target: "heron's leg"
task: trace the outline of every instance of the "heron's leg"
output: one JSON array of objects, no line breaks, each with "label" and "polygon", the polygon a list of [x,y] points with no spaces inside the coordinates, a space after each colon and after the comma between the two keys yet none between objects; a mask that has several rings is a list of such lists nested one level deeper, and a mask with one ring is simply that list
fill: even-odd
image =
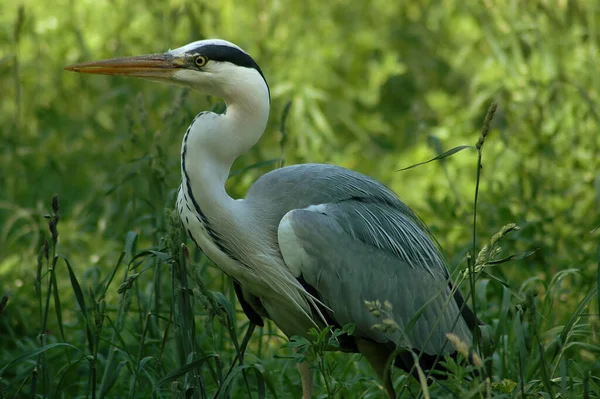
[{"label": "heron's leg", "polygon": [[357,337],[355,341],[359,351],[367,360],[376,372],[382,381],[387,392],[390,398],[395,398],[395,392],[391,381],[390,374],[391,366],[386,368],[390,354],[387,346],[363,339]]},{"label": "heron's leg", "polygon": [[296,365],[301,377],[303,394],[301,399],[311,399],[313,391],[313,370],[311,370],[309,365],[306,361],[295,364]]}]

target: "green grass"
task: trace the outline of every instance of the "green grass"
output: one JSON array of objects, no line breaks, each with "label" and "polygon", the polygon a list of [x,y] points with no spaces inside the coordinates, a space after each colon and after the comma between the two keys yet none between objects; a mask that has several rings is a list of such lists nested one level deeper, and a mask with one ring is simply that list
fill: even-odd
[{"label": "green grass", "polygon": [[[206,258],[184,244],[185,237],[175,211],[167,211],[159,217],[166,230],[155,247],[137,250],[138,234],[132,231],[126,234],[124,247],[113,268],[102,275],[98,272],[84,288],[68,257],[59,253],[60,211],[58,197],[54,196],[47,219],[50,238],[40,247],[35,283],[40,328],[36,340],[24,340],[16,334],[9,335],[19,354],[0,369],[5,396],[75,397],[83,394],[89,397],[252,397],[295,397],[300,394],[294,366],[281,369],[274,362],[309,361],[320,376],[322,395],[329,397],[346,397],[361,392],[357,397],[377,397],[381,395],[381,387],[358,355],[331,354],[326,349],[336,345],[337,334],[353,330],[349,326],[338,332],[327,329],[313,334],[313,341],[296,337],[290,345],[271,327],[255,330],[235,308],[233,295],[227,281],[222,278],[219,292],[209,290],[211,274]],[[501,256],[500,242],[510,233],[520,229],[514,224],[506,226],[485,245],[476,257],[466,256],[468,266],[455,280],[459,283],[468,282],[469,292],[477,292],[487,319],[498,321],[487,326],[479,350],[488,366],[467,364],[465,356],[458,360],[442,359],[449,369],[448,380],[428,386],[422,369],[420,382],[397,372],[395,382],[400,397],[526,397],[531,395],[549,397],[591,397],[599,392],[598,379],[592,377],[595,364],[574,363],[569,353],[579,349],[592,357],[600,348],[584,340],[593,329],[587,309],[599,289],[595,284],[562,326],[549,326],[543,315],[551,311],[562,281],[579,272],[574,269],[561,271],[546,285],[544,298],[539,301],[528,287],[517,290],[488,271],[503,263],[528,257],[533,252]],[[485,306],[486,289],[491,281],[497,281],[503,288],[502,303],[495,306]],[[482,149],[495,108],[493,104],[478,145],[477,170],[482,168]],[[54,334],[49,333],[49,323],[58,329]],[[287,353],[286,347],[294,350],[286,356],[273,353]],[[479,367],[480,375],[472,374]]]},{"label": "green grass", "polygon": [[[260,144],[236,163],[227,190],[238,198],[259,175],[285,163],[328,162],[359,170],[388,184],[425,220],[449,257],[451,272],[465,294],[473,292],[477,316],[487,323],[479,349],[490,380],[476,376],[464,360],[443,359],[452,371],[448,379],[423,389],[419,381],[395,370],[394,383],[401,397],[517,398],[534,397],[600,397],[599,295],[600,233],[600,80],[596,66],[600,64],[600,10],[594,2],[537,0],[528,2],[494,1],[467,3],[460,1],[349,4],[345,2],[186,2],[23,2],[21,7],[0,4],[0,81],[3,93],[0,109],[0,295],[9,299],[0,309],[0,398],[43,397],[195,397],[300,397],[301,387],[295,364],[299,356],[271,323],[253,330],[237,305],[231,282],[183,238],[172,209],[179,178],[180,137],[196,113],[221,103],[186,90],[116,78],[82,77],[63,73],[63,65],[82,60],[159,51],[205,37],[223,37],[244,46],[255,57],[269,80],[273,99],[270,124]],[[315,343],[297,341],[317,369],[317,397],[380,398],[384,391],[361,356],[323,352],[323,345],[331,345],[331,335],[321,334]],[[491,102],[499,104],[481,150],[477,134]],[[438,161],[400,172],[405,167],[433,158]],[[477,150],[459,151],[465,143]]]}]

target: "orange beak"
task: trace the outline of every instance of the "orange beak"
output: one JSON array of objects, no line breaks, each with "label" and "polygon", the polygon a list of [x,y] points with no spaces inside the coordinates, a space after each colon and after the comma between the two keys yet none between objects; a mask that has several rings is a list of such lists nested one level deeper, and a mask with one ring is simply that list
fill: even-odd
[{"label": "orange beak", "polygon": [[131,57],[124,57],[76,64],[63,68],[66,70],[76,72],[92,74],[113,75],[121,75],[146,78],[169,78],[177,68],[181,68],[183,64],[181,59],[176,58],[169,54],[151,54]]}]

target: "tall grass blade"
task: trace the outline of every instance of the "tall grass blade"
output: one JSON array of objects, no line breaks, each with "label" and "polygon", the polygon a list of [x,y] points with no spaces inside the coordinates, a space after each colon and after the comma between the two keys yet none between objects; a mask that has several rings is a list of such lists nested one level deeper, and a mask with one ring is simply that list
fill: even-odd
[{"label": "tall grass blade", "polygon": [[[126,350],[127,346],[123,338],[120,333],[126,314],[125,310],[128,305],[129,299],[127,291],[121,295],[117,311],[115,323],[108,315],[105,316],[113,330],[112,336],[110,342],[107,359],[104,365],[104,373],[101,380],[99,391],[99,398],[103,398],[110,390],[111,379],[114,371],[113,366],[115,357],[118,352],[115,348],[117,347],[116,342],[118,340],[121,346],[122,352],[128,356],[129,363],[133,365],[135,362],[132,355]],[[108,278],[102,283],[103,291],[100,298],[103,300],[117,272],[125,257],[125,250],[120,255]],[[129,263],[127,263],[127,269],[124,275],[123,282],[127,281],[127,274],[129,270]]]},{"label": "tall grass blade", "polygon": [[[235,367],[232,371],[226,378],[215,397],[215,399],[225,399],[229,397],[229,393],[235,380],[240,374],[244,376],[246,370],[252,370],[256,373],[257,388],[259,393],[259,397],[263,399],[266,389],[265,379],[259,366],[255,364],[250,365],[240,365]],[[263,396],[260,396],[261,392]]]},{"label": "tall grass blade", "polygon": [[598,243],[597,252],[597,264],[598,262],[596,277],[597,277],[596,286],[597,307],[597,311],[600,315],[600,242]]},{"label": "tall grass blade", "polygon": [[291,100],[285,104],[282,114],[280,124],[280,129],[281,137],[279,145],[280,145],[280,161],[278,167],[280,168],[285,165],[285,150],[287,143],[288,136],[287,125],[287,121],[292,104]]},{"label": "tall grass blade", "polygon": [[105,397],[110,391],[116,382],[123,368],[127,364],[127,360],[123,360],[114,367],[107,368],[103,377],[101,384],[99,388],[98,397],[101,398]]},{"label": "tall grass blade", "polygon": [[62,341],[66,341],[64,331],[62,314],[63,314],[58,287],[55,271],[50,276],[53,289],[52,288],[53,294],[54,302],[57,321]]},{"label": "tall grass blade", "polygon": [[536,330],[536,339],[538,342],[538,348],[540,359],[540,368],[542,377],[542,381],[547,392],[551,398],[555,398],[555,397],[549,375],[548,374],[548,366],[550,366],[546,363],[545,352],[544,347],[539,339],[538,335]]},{"label": "tall grass blade", "polygon": [[1,377],[9,367],[22,361],[41,354],[51,349],[58,347],[66,347],[74,349],[81,353],[81,351],[76,346],[66,343],[55,343],[49,344],[32,350],[24,353],[15,358],[9,362],[3,367],[0,370],[0,375]]},{"label": "tall grass blade", "polygon": [[111,272],[111,273],[99,286],[103,287],[102,291],[99,297],[99,301],[100,300],[104,299],[109,288],[117,272],[125,257],[125,252],[122,252]]},{"label": "tall grass blade", "polygon": [[[135,359],[131,353],[127,349],[127,344],[122,336],[119,331],[115,322],[108,316],[106,317],[114,332],[113,340],[111,341],[111,345],[113,348],[112,353],[117,352],[117,348],[124,354],[126,355],[129,361],[132,365],[135,364]],[[120,346],[115,345],[115,340],[119,341]]]},{"label": "tall grass blade", "polygon": [[170,372],[162,377],[161,379],[156,382],[155,389],[157,388],[166,382],[176,379],[183,376],[197,368],[201,368],[204,364],[206,362],[212,358],[217,358],[220,356],[216,353],[212,353],[203,356],[175,370]]},{"label": "tall grass blade", "polygon": [[1,315],[8,302],[9,298],[8,296],[4,295],[0,300],[0,313]]},{"label": "tall grass blade", "polygon": [[136,247],[137,243],[138,235],[137,233],[133,231],[129,231],[126,235],[125,244],[125,259],[127,263],[130,263],[134,258],[135,253],[136,255]]},{"label": "tall grass blade", "polygon": [[[497,107],[497,103],[493,102],[488,109],[485,117],[481,134],[479,139],[475,146],[477,150],[477,159],[475,189],[473,205],[472,239],[471,252],[472,256],[468,258],[469,278],[469,286],[471,291],[472,311],[475,319],[478,320],[478,311],[476,301],[476,287],[475,282],[476,278],[474,261],[473,257],[476,253],[477,225],[477,210],[482,164],[483,146],[490,130],[491,123],[494,117]],[[479,336],[475,330],[473,333],[474,343],[480,353],[482,353],[480,343]]]},{"label": "tall grass blade", "polygon": [[510,255],[503,258],[486,262],[487,265],[497,265],[515,260],[518,260],[523,259],[532,255],[536,253],[538,251],[536,250],[532,250],[530,251],[525,251],[513,254]]},{"label": "tall grass blade", "polygon": [[[61,376],[57,385],[55,391],[54,397],[60,397],[59,394],[63,392],[63,383],[68,380],[69,374],[72,370],[77,368],[81,362],[86,360],[90,361],[88,357],[82,357],[77,360],[69,364],[61,370],[63,372],[58,374],[62,375]],[[66,347],[65,350],[69,350]]]},{"label": "tall grass blade", "polygon": [[77,302],[86,324],[86,335],[87,335],[89,354],[94,352],[93,342],[94,344],[93,335],[90,326],[85,299],[83,292],[72,267],[69,260],[65,256],[58,254],[60,255],[56,255],[57,259],[62,259],[65,263],[68,269],[71,285]]},{"label": "tall grass blade", "polygon": [[444,159],[449,157],[457,153],[466,149],[476,149],[476,146],[466,145],[462,145],[453,148],[445,152],[444,153],[426,161],[421,162],[413,165],[396,170],[396,172],[404,171],[415,168],[419,166],[424,165],[431,162]]},{"label": "tall grass blade", "polygon": [[427,378],[419,363],[419,359],[412,349],[410,352],[414,362],[414,366],[416,369],[418,374],[418,378],[420,385],[421,389],[421,393],[425,399],[430,399],[429,388],[427,382]]},{"label": "tall grass blade", "polygon": [[36,387],[35,381],[37,374],[37,368],[34,367],[31,371],[21,383],[18,387],[14,396],[14,399],[17,399],[22,397],[21,392],[25,386],[25,385],[31,376],[32,382],[32,395],[29,396],[35,395],[35,385]]}]

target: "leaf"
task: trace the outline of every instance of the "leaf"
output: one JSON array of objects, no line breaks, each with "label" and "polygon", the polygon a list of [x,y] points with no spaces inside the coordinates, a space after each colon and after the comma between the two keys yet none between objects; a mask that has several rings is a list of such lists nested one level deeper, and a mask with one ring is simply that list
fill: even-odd
[{"label": "leaf", "polygon": [[356,324],[352,323],[348,323],[350,324],[346,324],[342,329],[342,332],[347,333],[345,334],[351,335],[353,334],[356,328]]},{"label": "leaf", "polygon": [[122,263],[125,256],[125,252],[121,252],[121,253],[113,269],[112,270],[110,275],[103,281],[101,285],[103,288],[102,292],[99,298],[99,300],[103,300],[105,296],[107,291],[111,284],[119,268],[119,267]]},{"label": "leaf", "polygon": [[130,180],[132,180],[138,176],[138,172],[137,171],[133,171],[131,172],[130,172],[119,182],[107,189],[104,193],[105,196],[108,196],[115,192],[117,189],[126,183]]},{"label": "leaf", "polygon": [[106,315],[106,318],[111,326],[115,335],[116,339],[118,339],[119,340],[120,348],[114,343],[114,338],[111,343],[114,347],[120,349],[122,353],[123,353],[129,358],[129,362],[133,365],[136,363],[135,359],[133,358],[131,353],[127,351],[127,345],[119,330],[113,321],[110,317],[111,316]]},{"label": "leaf", "polygon": [[84,295],[80,285],[75,274],[71,265],[68,259],[62,255],[57,255],[57,258],[63,259],[68,269],[72,288],[74,292],[77,302],[81,311],[86,322],[86,332],[88,341],[88,345],[90,353],[93,353],[93,344],[94,342],[90,328],[90,324],[88,318]]},{"label": "leaf", "polygon": [[70,344],[66,343],[53,343],[33,350],[25,353],[15,358],[6,364],[0,371],[0,377],[4,372],[4,371],[14,364],[38,355],[56,347],[67,347],[72,348],[83,354],[83,352],[78,348]]},{"label": "leaf", "polygon": [[462,145],[453,148],[429,160],[422,162],[403,168],[396,170],[396,172],[404,171],[423,165],[437,160],[441,160],[451,156],[463,150],[468,149],[477,149],[473,146],[469,145]]},{"label": "leaf", "polygon": [[545,353],[544,347],[539,339],[536,333],[536,338],[538,345],[537,345],[540,356],[540,361],[541,365],[539,367],[541,371],[543,384],[546,389],[550,394],[547,398],[556,398],[552,388],[552,384],[550,378],[548,374],[548,370],[549,364],[546,362],[544,353]]},{"label": "leaf", "polygon": [[216,302],[219,306],[219,310],[222,315],[226,315],[227,326],[226,326],[230,334],[232,340],[237,349],[238,348],[237,337],[235,334],[235,309],[231,303],[222,293],[218,292],[212,292],[212,295]]},{"label": "leaf", "polygon": [[152,356],[146,356],[148,357],[144,357],[140,362],[138,366],[138,370],[143,370],[147,362],[151,361],[149,360],[154,360],[156,359]]},{"label": "leaf", "polygon": [[600,313],[600,242],[598,243],[597,256],[598,260],[597,275],[597,281],[596,285],[597,291],[597,302],[598,300],[597,307],[598,305],[597,309]]},{"label": "leaf", "polygon": [[[266,390],[265,384],[265,380],[261,370],[260,366],[256,364],[248,365],[244,364],[236,367],[231,371],[221,386],[218,392],[217,391],[216,399],[225,398],[229,398],[229,392],[231,388],[234,381],[238,375],[243,375],[245,370],[254,370],[256,374],[257,389],[259,393],[260,398],[265,398],[264,394]],[[260,392],[264,395],[260,396]]]},{"label": "leaf", "polygon": [[127,363],[127,360],[122,360],[116,367],[112,367],[107,370],[106,369],[107,377],[102,379],[102,384],[99,391],[99,397],[102,398],[109,392],[116,382],[120,373],[123,368]]},{"label": "leaf", "polygon": [[56,270],[50,275],[52,286],[52,292],[54,300],[57,322],[62,340],[66,342],[64,331],[62,313],[63,315],[60,299],[57,281],[56,274]]},{"label": "leaf", "polygon": [[135,255],[135,256],[132,260],[132,262],[143,256],[152,255],[156,256],[159,260],[167,262],[173,259],[168,253],[158,251],[154,250],[143,250]]},{"label": "leaf", "polygon": [[88,357],[83,356],[76,361],[69,364],[61,370],[60,379],[56,387],[54,397],[61,397],[57,394],[64,391],[63,383],[69,379],[69,373],[74,369],[76,371],[80,364],[84,360],[88,360]]},{"label": "leaf", "polygon": [[163,376],[156,384],[154,388],[157,389],[161,385],[166,382],[177,378],[184,375],[192,370],[197,369],[195,368],[200,368],[203,364],[205,362],[211,358],[218,358],[218,354],[214,353],[211,353],[193,361],[190,363]]},{"label": "leaf", "polygon": [[484,270],[482,273],[482,275],[486,276],[501,284],[502,285],[507,288],[512,289],[512,287],[505,281],[496,276],[495,276]]},{"label": "leaf", "polygon": [[285,345],[293,349],[308,345],[309,341],[304,338],[300,338],[295,336],[290,338],[290,341]]},{"label": "leaf", "polygon": [[488,265],[496,265],[508,262],[514,260],[518,260],[523,259],[534,254],[537,250],[538,249],[534,250],[521,252],[514,254],[512,254],[504,258],[496,260],[492,260],[485,263]]},{"label": "leaf", "polygon": [[134,256],[136,249],[137,240],[138,236],[136,232],[132,231],[128,231],[126,235],[125,242],[125,250],[126,262],[129,263],[134,259]]},{"label": "leaf", "polygon": [[428,388],[427,379],[420,365],[420,360],[417,356],[414,351],[411,350],[410,352],[412,356],[414,361],[414,365],[417,371],[418,377],[418,379],[420,383],[423,395],[425,399],[430,399],[430,396]]},{"label": "leaf", "polygon": [[[516,349],[519,361],[519,366],[521,374],[522,372],[522,368],[527,365],[529,365],[529,351],[527,347],[527,341],[526,332],[522,324],[521,319],[522,315],[517,313],[514,318],[513,325],[513,332],[517,343],[513,347],[513,349]],[[522,379],[520,382],[522,385],[524,382]]]},{"label": "leaf", "polygon": [[571,339],[571,334],[572,330],[581,316],[583,315],[585,309],[588,304],[597,293],[600,288],[595,284],[590,290],[581,302],[578,304],[576,309],[571,313],[569,318],[565,324],[562,331],[560,335],[560,339],[564,346],[567,342],[570,337]]}]

